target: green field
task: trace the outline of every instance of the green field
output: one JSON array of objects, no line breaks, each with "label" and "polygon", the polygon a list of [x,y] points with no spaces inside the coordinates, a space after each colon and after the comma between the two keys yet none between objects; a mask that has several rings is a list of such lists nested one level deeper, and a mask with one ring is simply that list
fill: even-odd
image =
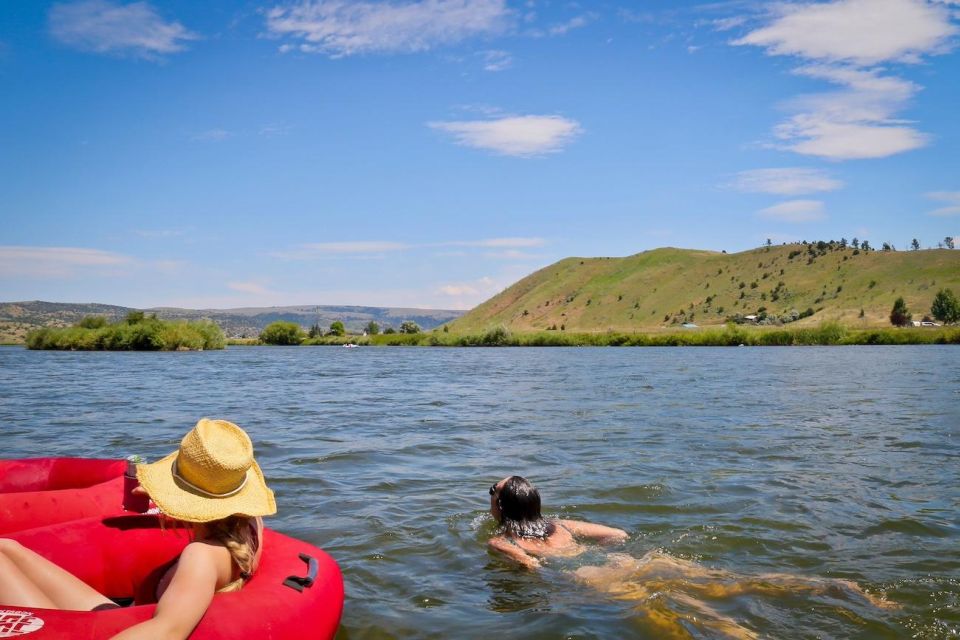
[{"label": "green field", "polygon": [[568,258],[533,273],[446,326],[452,334],[481,334],[499,325],[514,333],[603,333],[608,332],[653,334],[676,331],[684,322],[706,327],[724,325],[730,316],[768,314],[773,318],[810,310],[812,315],[791,323],[790,327],[816,327],[826,321],[836,321],[849,328],[864,329],[887,327],[893,300],[902,295],[916,320],[928,313],[937,290],[949,287],[960,294],[960,251],[943,249],[915,251],[861,251],[835,243],[775,245],[733,254],[665,247],[622,258]]}]

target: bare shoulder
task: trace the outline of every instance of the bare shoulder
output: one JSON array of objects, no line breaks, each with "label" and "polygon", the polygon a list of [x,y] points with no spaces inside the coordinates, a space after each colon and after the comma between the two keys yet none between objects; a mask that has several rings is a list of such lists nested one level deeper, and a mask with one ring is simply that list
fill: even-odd
[{"label": "bare shoulder", "polygon": [[181,565],[190,565],[200,568],[207,567],[217,570],[223,565],[229,566],[231,561],[230,554],[226,547],[218,543],[206,541],[195,541],[188,544],[181,553],[178,564]]}]

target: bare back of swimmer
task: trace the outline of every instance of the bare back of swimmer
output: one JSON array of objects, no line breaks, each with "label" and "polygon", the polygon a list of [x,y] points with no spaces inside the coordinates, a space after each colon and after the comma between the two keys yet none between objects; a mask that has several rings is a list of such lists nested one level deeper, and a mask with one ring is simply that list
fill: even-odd
[{"label": "bare back of swimmer", "polygon": [[[896,608],[896,604],[865,592],[856,582],[776,573],[746,576],[723,570],[713,569],[657,551],[652,551],[639,558],[620,553],[611,553],[605,565],[580,567],[572,575],[577,581],[613,598],[637,603],[637,609],[660,637],[689,637],[684,625],[694,624],[730,639],[753,640],[759,637],[755,632],[711,607],[703,598],[722,599],[747,594],[775,596],[791,593],[807,593],[852,596],[879,608]],[[592,523],[570,520],[547,520],[542,517],[540,495],[536,488],[521,476],[509,476],[490,487],[490,513],[501,526],[501,531],[488,542],[490,547],[529,569],[539,568],[543,557],[569,557],[578,555],[587,549],[579,540],[591,540],[608,543],[625,541],[629,535],[623,530]]]}]

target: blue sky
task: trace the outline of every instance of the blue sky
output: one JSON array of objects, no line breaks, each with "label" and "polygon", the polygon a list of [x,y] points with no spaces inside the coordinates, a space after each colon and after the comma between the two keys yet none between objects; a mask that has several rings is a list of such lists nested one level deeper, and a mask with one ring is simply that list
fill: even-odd
[{"label": "blue sky", "polygon": [[566,2],[487,0],[229,2],[84,0],[55,3],[7,2],[0,6],[0,300],[93,301],[134,306],[217,307],[320,304],[469,308],[541,266],[567,256],[622,256],[661,246],[740,251],[765,242],[856,237],[905,249],[914,237],[926,248],[960,233],[960,66],[960,2],[939,0],[838,0],[831,2]]}]

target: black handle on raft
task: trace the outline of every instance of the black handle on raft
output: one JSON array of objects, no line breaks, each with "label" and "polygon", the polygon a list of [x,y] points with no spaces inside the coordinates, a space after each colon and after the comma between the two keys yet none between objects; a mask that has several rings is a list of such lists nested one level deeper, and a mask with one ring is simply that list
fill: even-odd
[{"label": "black handle on raft", "polygon": [[308,588],[312,587],[317,577],[319,566],[316,558],[304,553],[300,553],[299,558],[308,564],[308,568],[307,575],[303,577],[295,576],[289,576],[283,582],[283,584],[301,593],[304,588]]}]

